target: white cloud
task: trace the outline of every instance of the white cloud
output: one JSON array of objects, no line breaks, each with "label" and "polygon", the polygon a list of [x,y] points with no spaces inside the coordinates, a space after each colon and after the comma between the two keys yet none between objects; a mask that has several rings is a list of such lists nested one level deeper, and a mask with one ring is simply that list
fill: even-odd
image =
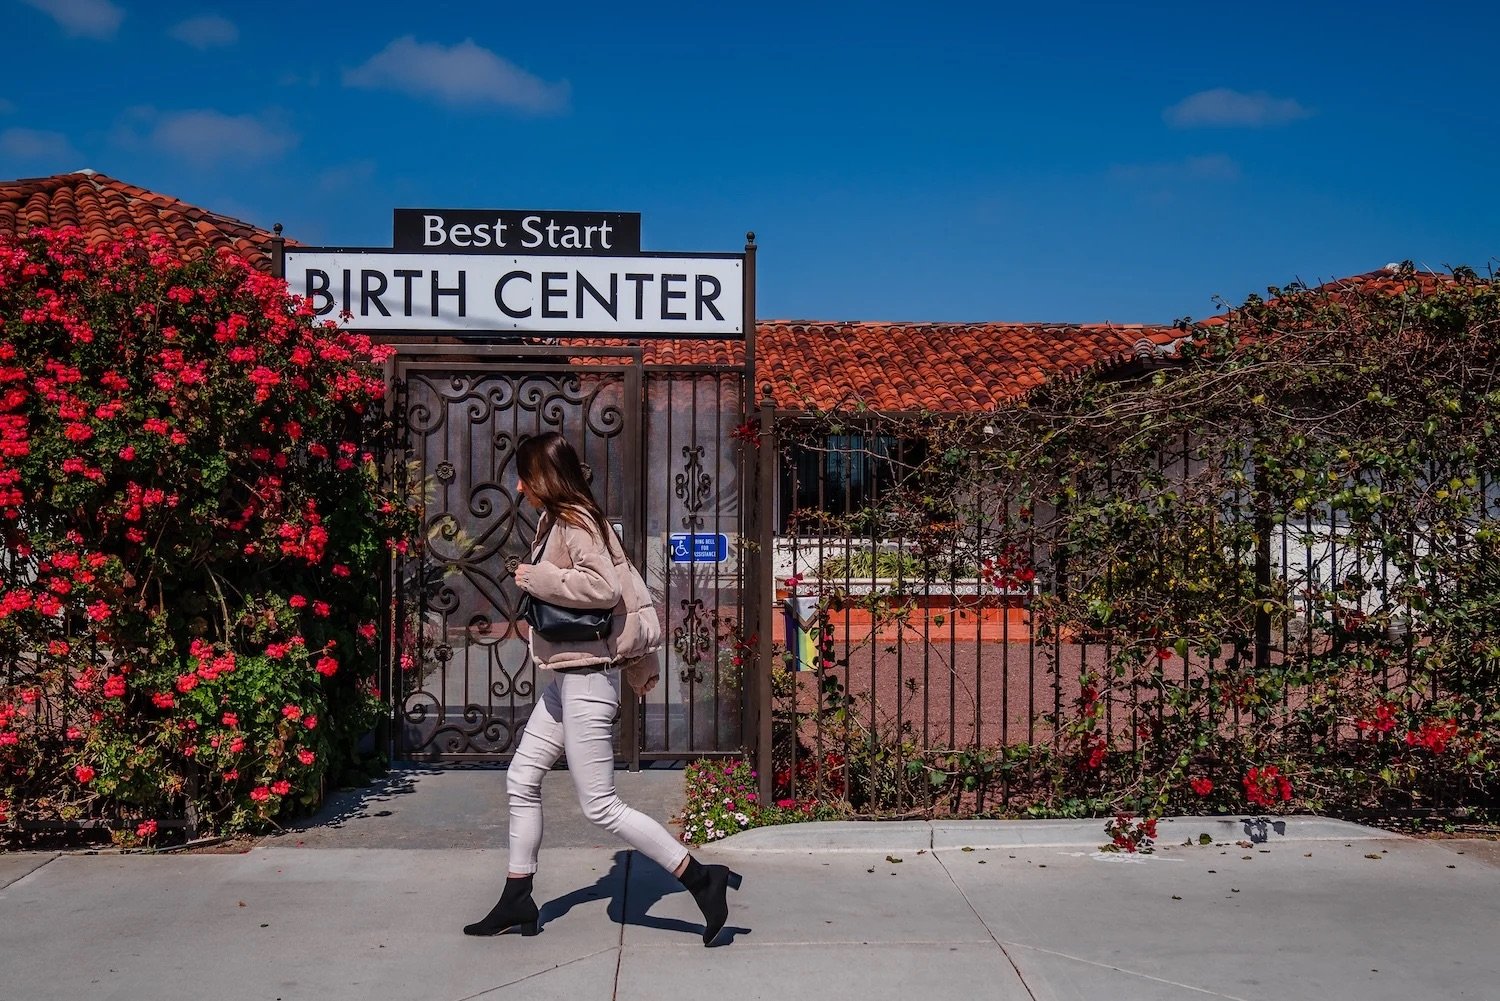
[{"label": "white cloud", "polygon": [[1311,116],[1314,112],[1293,98],[1276,98],[1265,92],[1246,93],[1226,88],[1215,88],[1193,94],[1163,111],[1163,118],[1168,124],[1178,128],[1211,127],[1246,127],[1257,128],[1284,124]]},{"label": "white cloud", "polygon": [[1109,176],[1115,180],[1133,183],[1170,184],[1188,181],[1236,181],[1241,175],[1240,165],[1232,158],[1223,154],[1208,154],[1186,158],[1182,160],[1153,163],[1115,164],[1109,168]]},{"label": "white cloud", "polygon": [[173,26],[168,33],[175,39],[200,50],[236,44],[239,38],[239,30],[233,22],[224,17],[214,14],[205,14],[189,18]]},{"label": "white cloud", "polygon": [[317,175],[317,185],[319,190],[325,193],[333,193],[346,192],[350,189],[369,182],[374,176],[376,169],[376,162],[367,158],[349,163],[326,168]]},{"label": "white cloud", "polygon": [[468,39],[451,47],[416,41],[412,35],[396,39],[360,67],[343,72],[343,83],[353,87],[397,90],[414,96],[435,98],[446,103],[458,105],[492,104],[537,114],[562,112],[568,105],[570,87],[566,81],[548,83]]},{"label": "white cloud", "polygon": [[65,135],[55,132],[16,127],[12,127],[0,132],[0,156],[21,161],[48,161],[60,171],[77,168],[75,163],[64,161],[81,161],[81,155]]},{"label": "white cloud", "polygon": [[22,0],[27,4],[51,16],[65,32],[71,35],[105,39],[112,37],[123,19],[124,11],[109,0]]},{"label": "white cloud", "polygon": [[275,159],[295,145],[300,138],[282,123],[269,116],[231,115],[209,109],[162,113],[150,108],[135,108],[128,113],[128,121],[116,131],[116,140],[129,148],[147,148],[201,166],[246,164]]}]

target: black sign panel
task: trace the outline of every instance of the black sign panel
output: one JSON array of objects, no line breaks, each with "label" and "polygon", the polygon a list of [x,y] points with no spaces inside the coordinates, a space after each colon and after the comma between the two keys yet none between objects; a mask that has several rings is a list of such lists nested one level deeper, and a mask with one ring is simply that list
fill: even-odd
[{"label": "black sign panel", "polygon": [[403,252],[491,255],[626,256],[640,253],[640,213],[514,210],[438,209],[395,209],[394,218],[393,250]]}]

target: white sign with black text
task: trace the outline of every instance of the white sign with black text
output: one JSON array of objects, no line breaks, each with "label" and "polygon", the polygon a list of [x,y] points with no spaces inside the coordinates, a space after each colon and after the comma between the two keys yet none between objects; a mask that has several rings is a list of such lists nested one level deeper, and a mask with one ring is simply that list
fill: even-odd
[{"label": "white sign with black text", "polygon": [[338,250],[286,247],[284,272],[291,292],[308,298],[320,316],[338,319],[347,310],[349,328],[365,332],[414,331],[453,333],[499,331],[628,335],[743,337],[743,258],[739,255],[539,256],[411,253],[376,250]]}]

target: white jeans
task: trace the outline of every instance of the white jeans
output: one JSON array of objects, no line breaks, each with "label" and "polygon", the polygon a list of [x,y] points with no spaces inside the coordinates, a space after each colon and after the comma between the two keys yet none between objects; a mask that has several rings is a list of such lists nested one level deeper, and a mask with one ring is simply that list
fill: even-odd
[{"label": "white jeans", "polygon": [[672,874],[688,855],[687,849],[660,824],[626,805],[616,793],[612,727],[619,705],[619,676],[616,670],[559,672],[544,690],[527,723],[506,777],[509,800],[509,872],[519,874],[535,873],[543,829],[541,782],[564,753],[584,815],[594,824],[615,834]]}]

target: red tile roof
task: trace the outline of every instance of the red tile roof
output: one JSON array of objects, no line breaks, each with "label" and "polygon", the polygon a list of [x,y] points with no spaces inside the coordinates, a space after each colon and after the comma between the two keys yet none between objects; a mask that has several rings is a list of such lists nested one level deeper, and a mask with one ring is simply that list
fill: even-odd
[{"label": "red tile roof", "polygon": [[259,268],[269,268],[269,232],[237,219],[212,212],[93,171],[88,170],[46,177],[0,182],[0,233],[16,235],[35,227],[59,228],[70,225],[80,228],[92,242],[115,239],[129,226],[144,234],[157,234],[169,240],[185,258],[199,257],[227,246]]},{"label": "red tile roof", "polygon": [[[757,328],[757,393],[768,382],[779,407],[826,409],[856,402],[877,410],[975,411],[991,409],[1024,394],[1051,378],[1121,365],[1149,348],[1181,338],[1181,331],[1169,326],[1095,324],[937,323],[759,321]],[[738,342],[646,342],[642,349],[647,364],[738,364],[743,358]]]},{"label": "red tile roof", "polygon": [[[993,408],[1040,385],[1044,380],[1117,365],[1181,338],[1182,332],[1167,326],[991,323],[917,323],[764,321],[758,324],[757,396],[763,384],[771,384],[778,406],[828,408],[856,402],[877,410],[973,411]],[[126,226],[165,236],[188,258],[229,246],[260,268],[268,268],[270,232],[89,170],[43,178],[0,183],[0,233],[13,233],[37,226],[77,225],[94,240],[115,238]],[[735,365],[743,362],[743,344],[729,341],[646,341],[642,352],[648,365]],[[569,341],[582,347],[623,341]]]}]

